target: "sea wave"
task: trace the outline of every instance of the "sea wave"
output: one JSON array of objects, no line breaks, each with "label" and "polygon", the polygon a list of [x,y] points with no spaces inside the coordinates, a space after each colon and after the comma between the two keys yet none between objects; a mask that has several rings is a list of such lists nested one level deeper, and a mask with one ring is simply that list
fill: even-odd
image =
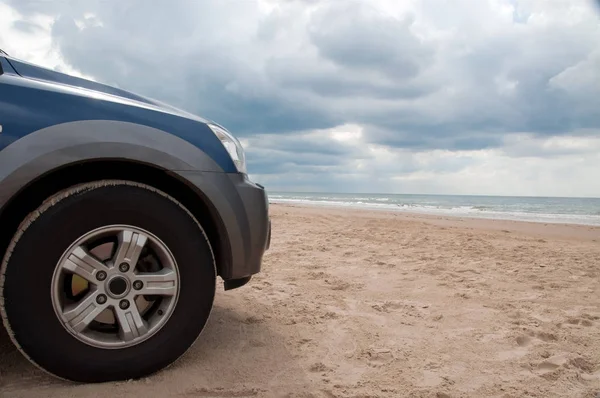
[{"label": "sea wave", "polygon": [[[573,214],[530,212],[510,210],[500,211],[489,206],[477,205],[442,205],[407,203],[390,203],[388,198],[357,198],[351,198],[347,200],[331,197],[316,197],[312,198],[300,197],[283,197],[283,195],[270,195],[270,202],[332,207],[374,209],[433,215],[441,215],[478,218],[525,221],[545,223],[561,223],[576,224],[600,226],[600,214]],[[384,201],[375,199],[388,199]]]}]

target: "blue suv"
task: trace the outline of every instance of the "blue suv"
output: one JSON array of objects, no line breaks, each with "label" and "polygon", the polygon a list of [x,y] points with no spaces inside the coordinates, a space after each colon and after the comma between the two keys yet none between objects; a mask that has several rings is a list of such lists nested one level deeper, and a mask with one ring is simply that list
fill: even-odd
[{"label": "blue suv", "polygon": [[30,361],[54,376],[74,381],[97,382],[138,378],[155,372],[174,362],[194,343],[207,322],[213,304],[217,275],[223,279],[226,290],[244,286],[260,270],[263,255],[270,245],[271,230],[265,188],[247,179],[245,153],[239,141],[222,126],[157,101],[112,87],[47,69],[11,57],[0,50],[0,256],[0,315],[12,341]]}]

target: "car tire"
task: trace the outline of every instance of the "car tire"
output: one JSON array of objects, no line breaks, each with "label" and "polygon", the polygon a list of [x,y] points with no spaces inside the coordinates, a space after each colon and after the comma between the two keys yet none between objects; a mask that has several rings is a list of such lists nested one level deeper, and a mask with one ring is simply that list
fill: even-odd
[{"label": "car tire", "polygon": [[[105,180],[74,186],[51,197],[25,219],[11,242],[0,268],[0,312],[6,329],[12,340],[28,359],[43,370],[57,377],[78,382],[99,382],[134,379],[149,375],[170,365],[189,349],[202,331],[210,315],[215,293],[216,277],[215,260],[208,240],[201,226],[188,210],[170,196],[149,186],[129,181]],[[117,306],[109,307],[115,319],[115,325],[101,324],[94,320],[80,333],[61,318],[61,300],[67,301],[76,298],[63,299],[56,283],[68,277],[61,264],[66,264],[65,255],[79,238],[90,232],[117,225],[135,228],[148,233],[165,253],[171,253],[177,274],[169,284],[171,296],[147,296],[162,304],[165,299],[170,303],[168,320],[144,321],[147,325],[133,338],[124,331],[125,326],[117,321]],[[87,283],[87,295],[96,294],[99,285],[116,298],[116,283],[108,285],[103,282]],[[145,331],[159,324],[163,325],[148,337]],[[153,316],[158,317],[162,311],[154,309]],[[88,330],[100,324],[105,329]],[[131,344],[128,346],[108,346],[112,344]],[[130,286],[127,295],[133,292]]]}]

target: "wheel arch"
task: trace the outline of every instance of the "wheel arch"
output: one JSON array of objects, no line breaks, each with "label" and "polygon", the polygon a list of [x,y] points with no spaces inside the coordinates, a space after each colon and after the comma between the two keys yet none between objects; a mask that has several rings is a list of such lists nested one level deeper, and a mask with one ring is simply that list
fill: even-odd
[{"label": "wheel arch", "polygon": [[190,183],[178,174],[152,164],[119,158],[103,158],[99,159],[75,161],[52,169],[40,175],[22,187],[6,201],[0,211],[0,254],[4,255],[20,223],[46,199],[61,190],[77,184],[105,179],[113,179],[128,180],[149,185],[166,193],[174,198],[190,211],[202,226],[208,238],[214,253],[217,267],[217,274],[221,275],[223,270],[227,268],[231,262],[231,253],[230,246],[224,223],[210,199],[196,186]]}]

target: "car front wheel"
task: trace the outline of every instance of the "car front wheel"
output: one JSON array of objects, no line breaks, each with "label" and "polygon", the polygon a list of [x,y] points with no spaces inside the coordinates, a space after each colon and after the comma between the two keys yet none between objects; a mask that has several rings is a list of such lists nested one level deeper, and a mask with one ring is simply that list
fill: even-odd
[{"label": "car front wheel", "polygon": [[198,221],[176,200],[149,186],[127,181],[106,180],[75,186],[59,193],[47,200],[24,220],[10,245],[0,269],[0,308],[3,321],[14,343],[36,365],[55,376],[73,381],[98,382],[136,378],[149,375],[171,364],[192,345],[206,324],[213,304],[216,276],[215,263],[209,243]]}]

